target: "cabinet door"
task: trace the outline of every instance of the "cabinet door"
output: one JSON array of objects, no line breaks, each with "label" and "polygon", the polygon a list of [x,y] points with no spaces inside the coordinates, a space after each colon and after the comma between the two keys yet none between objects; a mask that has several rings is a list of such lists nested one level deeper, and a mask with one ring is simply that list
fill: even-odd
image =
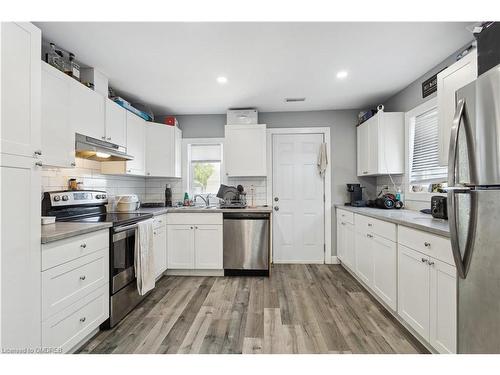
[{"label": "cabinet door", "polygon": [[369,152],[368,125],[366,122],[357,127],[357,175],[360,176],[369,175]]},{"label": "cabinet door", "polygon": [[128,111],[127,112],[127,153],[133,156],[135,160],[127,161],[126,173],[130,174],[141,175],[145,175],[145,138],[146,136],[145,121],[139,117]]},{"label": "cabinet door", "polygon": [[346,225],[345,221],[344,223],[339,217],[337,220],[337,258],[344,263],[345,245],[345,233],[346,235],[344,228]]},{"label": "cabinet door", "polygon": [[43,162],[46,165],[68,168],[75,166],[75,131],[70,120],[70,98],[71,78],[66,75],[57,69],[42,61],[42,91],[41,124],[42,130],[41,134],[42,142]]},{"label": "cabinet door", "polygon": [[105,119],[104,106],[104,97],[78,82],[73,80],[71,87],[70,103],[71,119],[72,125],[76,133],[82,134],[100,140],[105,140],[105,128],[104,123]]},{"label": "cabinet door", "polygon": [[355,240],[354,225],[350,223],[346,223],[344,230],[344,262],[351,270],[355,270]]},{"label": "cabinet door", "polygon": [[153,239],[154,255],[155,267],[155,271],[156,277],[160,276],[167,268],[167,238],[166,227],[162,226],[154,230],[153,235],[154,235]]},{"label": "cabinet door", "polygon": [[194,225],[167,225],[167,240],[168,246],[167,265],[168,269],[195,269],[194,250]]},{"label": "cabinet door", "polygon": [[110,99],[106,99],[105,112],[105,129],[106,141],[116,144],[120,146],[126,147],[126,120],[127,110],[115,103]]},{"label": "cabinet door", "polygon": [[175,146],[174,177],[181,178],[182,176],[182,132],[179,128],[175,127]]},{"label": "cabinet door", "polygon": [[456,91],[471,82],[477,78],[477,53],[475,49],[466,56],[441,72],[437,76],[437,90],[438,112],[439,146],[439,164],[445,167],[448,163],[449,142],[453,116],[454,118],[456,103]]},{"label": "cabinet door", "polygon": [[267,150],[266,145],[266,125],[225,125],[225,140],[224,147],[226,176],[267,176],[266,154]]},{"label": "cabinet door", "polygon": [[0,240],[1,291],[0,293],[2,310],[0,315],[1,323],[1,346],[7,348],[22,348],[39,347],[41,343],[40,323],[41,319],[41,283],[40,274],[41,266],[40,223],[41,207],[40,202],[41,186],[40,167],[36,166],[36,159],[29,157],[0,154],[0,183],[1,201]]},{"label": "cabinet door", "polygon": [[0,133],[0,149],[2,153],[31,157],[41,148],[40,129],[41,83],[41,66],[40,62],[41,48],[41,31],[30,23],[1,22],[0,26],[1,48],[1,75],[0,82],[1,86],[0,103],[1,110]]},{"label": "cabinet door", "polygon": [[195,225],[195,269],[223,269],[223,234],[221,225]]},{"label": "cabinet door", "polygon": [[430,261],[430,340],[431,345],[440,353],[456,353],[457,343],[457,277],[455,267],[449,265],[436,259],[431,258]]},{"label": "cabinet door", "polygon": [[163,177],[174,177],[175,140],[174,128],[165,124],[147,123],[146,128],[146,176]]},{"label": "cabinet door", "polygon": [[395,242],[389,240],[376,235],[374,235],[372,242],[374,264],[373,283],[373,290],[387,305],[395,311],[398,308],[396,303],[397,297],[396,289],[397,283],[397,266],[396,262],[397,256],[397,247]]},{"label": "cabinet door", "polygon": [[429,337],[430,319],[429,309],[430,307],[430,284],[428,258],[422,254],[405,247],[399,244],[398,257],[398,314],[419,334],[427,341]]},{"label": "cabinet door", "polygon": [[366,284],[370,287],[372,287],[373,279],[373,257],[372,242],[371,237],[370,239],[371,234],[362,232],[355,232],[355,271],[358,277]]},{"label": "cabinet door", "polygon": [[367,163],[366,169],[367,169],[370,175],[379,174],[379,163],[378,165],[379,153],[382,151],[380,145],[379,128],[382,115],[380,112],[371,118],[366,122],[367,126],[366,145],[366,149],[368,150]]}]

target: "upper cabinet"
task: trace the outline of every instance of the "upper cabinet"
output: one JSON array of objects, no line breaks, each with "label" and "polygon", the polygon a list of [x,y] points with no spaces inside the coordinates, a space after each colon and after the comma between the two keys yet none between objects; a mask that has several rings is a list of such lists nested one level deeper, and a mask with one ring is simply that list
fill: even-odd
[{"label": "upper cabinet", "polygon": [[225,125],[224,157],[226,175],[230,177],[263,176],[267,176],[266,141],[266,124],[255,124],[253,125]]},{"label": "upper cabinet", "polygon": [[371,176],[389,174],[404,174],[404,114],[401,112],[386,112],[380,111],[357,128],[357,176]]},{"label": "upper cabinet", "polygon": [[104,124],[105,118],[104,106],[105,104],[103,96],[76,81],[71,85],[70,104],[71,124],[76,133],[82,134],[100,140],[106,140],[105,128]]},{"label": "upper cabinet", "polygon": [[474,49],[457,62],[445,69],[437,75],[437,89],[438,111],[439,139],[439,164],[445,167],[448,163],[448,153],[450,136],[453,118],[454,118],[456,103],[456,91],[471,82],[477,78],[477,51]]},{"label": "upper cabinet", "polygon": [[42,61],[42,104],[41,108],[42,144],[43,158],[44,164],[58,167],[69,168],[75,166],[75,131],[70,120],[70,95],[72,82],[72,78],[46,63]]},{"label": "upper cabinet", "polygon": [[176,127],[163,124],[148,122],[146,125],[146,175],[154,177],[181,177],[181,149],[181,130]]},{"label": "upper cabinet", "polygon": [[106,141],[121,146],[126,147],[126,134],[127,114],[127,110],[121,106],[109,99],[105,99],[105,135]]},{"label": "upper cabinet", "polygon": [[1,79],[1,110],[0,149],[2,153],[22,156],[33,157],[34,153],[40,151],[40,89],[41,79],[40,68],[41,34],[40,30],[31,24],[25,23],[1,22],[1,43]]}]

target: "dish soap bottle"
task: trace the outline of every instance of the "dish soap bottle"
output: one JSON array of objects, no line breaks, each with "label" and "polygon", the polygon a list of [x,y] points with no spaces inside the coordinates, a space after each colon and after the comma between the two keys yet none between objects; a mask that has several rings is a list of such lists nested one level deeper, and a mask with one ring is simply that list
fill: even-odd
[{"label": "dish soap bottle", "polygon": [[184,206],[189,206],[189,196],[187,192],[185,192],[184,197],[184,198],[183,202]]},{"label": "dish soap bottle", "polygon": [[404,203],[404,197],[402,193],[400,187],[397,191],[396,196],[396,200],[397,200]]},{"label": "dish soap bottle", "polygon": [[172,207],[172,192],[170,184],[166,184],[165,193],[165,207]]}]

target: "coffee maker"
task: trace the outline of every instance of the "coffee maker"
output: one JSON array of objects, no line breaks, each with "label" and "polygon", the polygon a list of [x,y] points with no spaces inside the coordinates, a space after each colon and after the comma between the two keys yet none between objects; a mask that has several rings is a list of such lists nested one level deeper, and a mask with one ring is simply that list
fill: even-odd
[{"label": "coffee maker", "polygon": [[362,192],[363,186],[362,188],[360,184],[347,184],[347,190],[349,193],[349,202],[345,203],[346,206],[350,206],[361,207],[366,206],[366,202],[362,200]]}]

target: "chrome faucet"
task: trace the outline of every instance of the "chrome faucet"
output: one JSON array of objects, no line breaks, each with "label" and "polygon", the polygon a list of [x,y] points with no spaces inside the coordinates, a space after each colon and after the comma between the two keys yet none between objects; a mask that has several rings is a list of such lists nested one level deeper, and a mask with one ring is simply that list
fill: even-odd
[{"label": "chrome faucet", "polygon": [[200,194],[196,194],[193,199],[193,200],[196,204],[196,200],[198,197],[201,198],[207,207],[209,206],[209,200],[210,194],[208,194],[207,193],[206,198],[202,195]]}]

